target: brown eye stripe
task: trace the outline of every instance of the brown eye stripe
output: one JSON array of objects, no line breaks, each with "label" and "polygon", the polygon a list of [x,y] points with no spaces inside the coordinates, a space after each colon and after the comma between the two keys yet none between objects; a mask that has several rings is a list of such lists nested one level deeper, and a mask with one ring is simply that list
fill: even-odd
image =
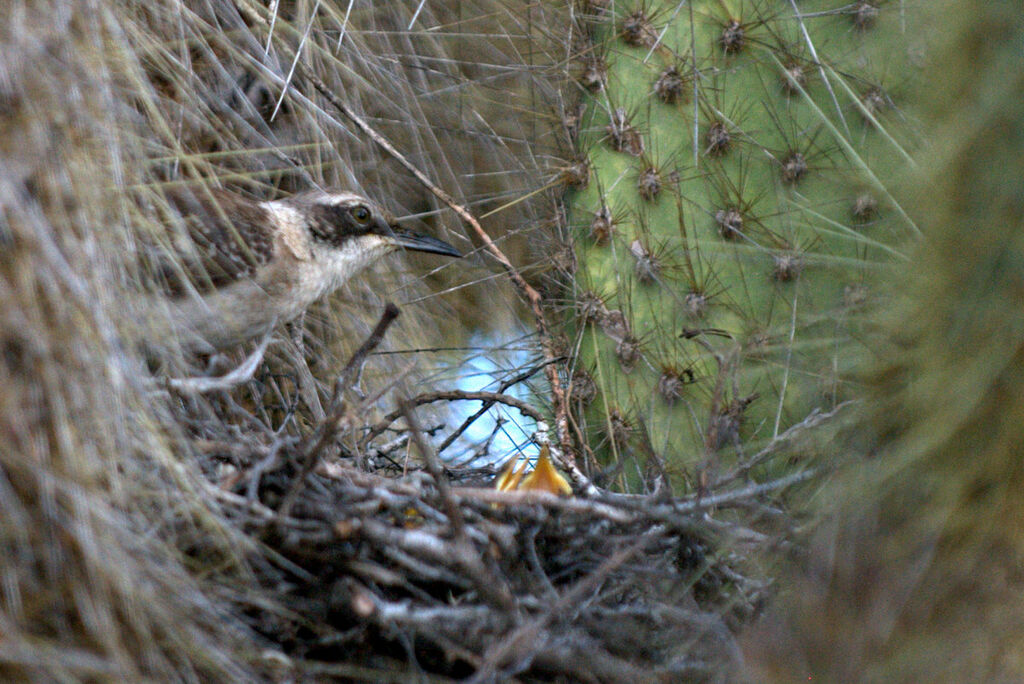
[{"label": "brown eye stripe", "polygon": [[[353,206],[321,205],[313,207],[310,211],[309,228],[314,238],[337,246],[352,236],[365,234],[372,224],[373,212],[365,205],[360,204]],[[365,218],[359,217],[365,211]]]}]

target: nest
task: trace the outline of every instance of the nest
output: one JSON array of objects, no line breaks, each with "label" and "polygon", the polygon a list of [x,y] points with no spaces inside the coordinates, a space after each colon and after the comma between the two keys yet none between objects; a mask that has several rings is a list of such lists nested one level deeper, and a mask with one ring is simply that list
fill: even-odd
[{"label": "nest", "polygon": [[245,611],[254,629],[272,642],[279,658],[297,674],[329,673],[374,682],[399,669],[411,677],[427,673],[483,681],[719,681],[737,664],[733,630],[758,611],[767,588],[741,561],[738,530],[723,523],[708,523],[708,506],[695,499],[603,494],[591,499],[557,497],[544,492],[502,492],[471,484],[485,473],[422,468],[397,477],[392,467],[361,469],[352,457],[320,463],[309,473],[295,445],[245,456],[210,494],[228,518],[266,549],[258,584],[276,588],[278,601],[292,610],[287,616],[252,605]]},{"label": "nest", "polygon": [[[389,306],[375,330],[340,372],[326,416],[301,437],[276,438],[261,445],[248,440],[242,447],[218,435],[225,423],[206,420],[190,401],[179,401],[179,424],[190,424],[208,480],[204,497],[221,518],[252,542],[253,595],[234,595],[250,628],[266,642],[265,659],[294,676],[330,674],[357,681],[379,681],[402,671],[409,678],[431,675],[483,681],[721,681],[738,663],[734,632],[763,605],[769,585],[743,558],[753,548],[763,547],[767,537],[712,514],[737,505],[755,506],[775,484],[679,498],[663,491],[645,495],[614,494],[588,484],[588,496],[559,496],[541,491],[500,491],[491,486],[494,467],[457,467],[441,463],[419,424],[416,407],[459,392],[418,394],[375,426],[365,426],[366,401],[347,394],[355,370],[382,339],[398,311]],[[194,389],[173,383],[172,393],[194,401]],[[230,399],[203,397],[199,401],[211,408]]]}]

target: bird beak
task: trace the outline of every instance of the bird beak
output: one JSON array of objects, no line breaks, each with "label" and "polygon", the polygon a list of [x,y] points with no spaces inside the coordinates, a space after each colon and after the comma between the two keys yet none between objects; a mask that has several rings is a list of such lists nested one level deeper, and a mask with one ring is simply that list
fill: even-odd
[{"label": "bird beak", "polygon": [[407,250],[433,253],[458,258],[462,256],[460,252],[446,242],[434,237],[413,232],[394,225],[390,227],[390,233],[397,245]]}]

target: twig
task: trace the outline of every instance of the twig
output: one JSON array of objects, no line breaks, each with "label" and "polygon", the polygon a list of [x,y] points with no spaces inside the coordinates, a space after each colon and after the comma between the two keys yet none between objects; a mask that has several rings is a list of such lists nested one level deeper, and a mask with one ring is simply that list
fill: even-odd
[{"label": "twig", "polygon": [[817,468],[808,469],[774,480],[712,495],[695,496],[672,500],[662,504],[657,497],[649,495],[620,495],[605,501],[577,498],[562,498],[546,492],[533,491],[525,492],[518,491],[508,492],[479,488],[458,488],[457,495],[459,500],[472,500],[505,506],[526,505],[540,505],[548,508],[569,511],[622,524],[626,524],[643,519],[663,522],[677,526],[694,527],[695,520],[682,520],[679,516],[739,502],[786,488],[814,478],[821,473]]},{"label": "twig", "polygon": [[830,411],[824,413],[818,408],[813,409],[801,422],[794,425],[775,437],[756,454],[746,461],[739,464],[732,470],[716,480],[716,486],[722,486],[742,476],[753,468],[765,461],[783,445],[801,434],[830,420],[854,403],[854,400],[848,400],[837,405]]},{"label": "twig", "polygon": [[400,409],[427,470],[433,479],[444,507],[446,515],[452,527],[456,542],[466,542],[465,522],[459,509],[452,495],[450,485],[447,479],[434,451],[426,444],[418,421],[414,413],[415,404],[410,400],[402,400]]},{"label": "twig", "polygon": [[475,682],[490,681],[497,673],[497,669],[507,663],[516,664],[530,657],[537,650],[535,645],[544,628],[556,617],[566,612],[579,603],[613,572],[638,553],[650,542],[661,536],[661,532],[657,530],[645,534],[627,548],[616,553],[605,561],[593,572],[578,582],[546,611],[542,615],[517,629],[489,650],[482,665],[470,681]]},{"label": "twig", "polygon": [[411,432],[413,439],[436,486],[454,535],[455,560],[469,575],[480,595],[497,608],[512,613],[515,609],[515,603],[512,592],[503,580],[491,573],[481,561],[478,553],[469,540],[466,530],[466,523],[443,470],[438,461],[436,453],[426,444],[413,411],[414,407],[411,402],[405,400],[402,404],[403,413]]},{"label": "twig", "polygon": [[398,316],[400,311],[394,303],[387,301],[383,314],[371,334],[349,360],[336,381],[329,408],[331,413],[336,414],[343,412],[343,395],[352,381],[352,377],[357,369],[371,352],[380,344],[388,328]]},{"label": "twig", "polygon": [[370,335],[351,357],[336,380],[327,416],[319,424],[316,430],[298,446],[298,451],[302,459],[302,470],[294,480],[279,509],[280,517],[287,517],[292,505],[301,491],[306,478],[314,469],[322,452],[333,439],[341,428],[345,414],[345,408],[343,396],[351,381],[356,369],[381,342],[387,330],[400,313],[398,307],[389,301],[380,319]]},{"label": "twig", "polygon": [[[480,408],[464,420],[462,424],[444,439],[437,449],[438,453],[442,453],[446,449],[478,419],[494,405],[496,401],[485,400]],[[560,361],[562,359],[552,359],[535,366],[513,377],[502,382],[499,387],[498,392],[503,393],[509,388],[532,377],[536,372],[540,370],[546,365]]]},{"label": "twig", "polygon": [[[530,405],[512,396],[496,392],[482,391],[447,390],[424,393],[412,398],[408,401],[414,406],[418,406],[439,401],[471,400],[504,404],[517,409],[525,415],[537,421],[543,421],[543,415]],[[364,444],[383,433],[396,419],[404,415],[404,410],[400,408],[388,414],[370,428],[362,440]]]}]

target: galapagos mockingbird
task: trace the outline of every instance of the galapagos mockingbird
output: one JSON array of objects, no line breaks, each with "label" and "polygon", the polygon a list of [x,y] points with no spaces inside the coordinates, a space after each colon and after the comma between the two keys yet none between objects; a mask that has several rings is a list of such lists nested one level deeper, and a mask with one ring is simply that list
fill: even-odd
[{"label": "galapagos mockingbird", "polygon": [[373,201],[352,192],[314,190],[276,201],[256,201],[222,190],[205,188],[168,191],[167,198],[184,220],[190,246],[174,264],[162,269],[170,297],[162,297],[171,330],[156,333],[175,335],[186,348],[201,352],[223,349],[268,332],[276,323],[293,320],[315,301],[332,292],[381,256],[401,248],[453,257],[462,256],[453,246],[439,239],[409,231],[398,224],[394,216]]}]

